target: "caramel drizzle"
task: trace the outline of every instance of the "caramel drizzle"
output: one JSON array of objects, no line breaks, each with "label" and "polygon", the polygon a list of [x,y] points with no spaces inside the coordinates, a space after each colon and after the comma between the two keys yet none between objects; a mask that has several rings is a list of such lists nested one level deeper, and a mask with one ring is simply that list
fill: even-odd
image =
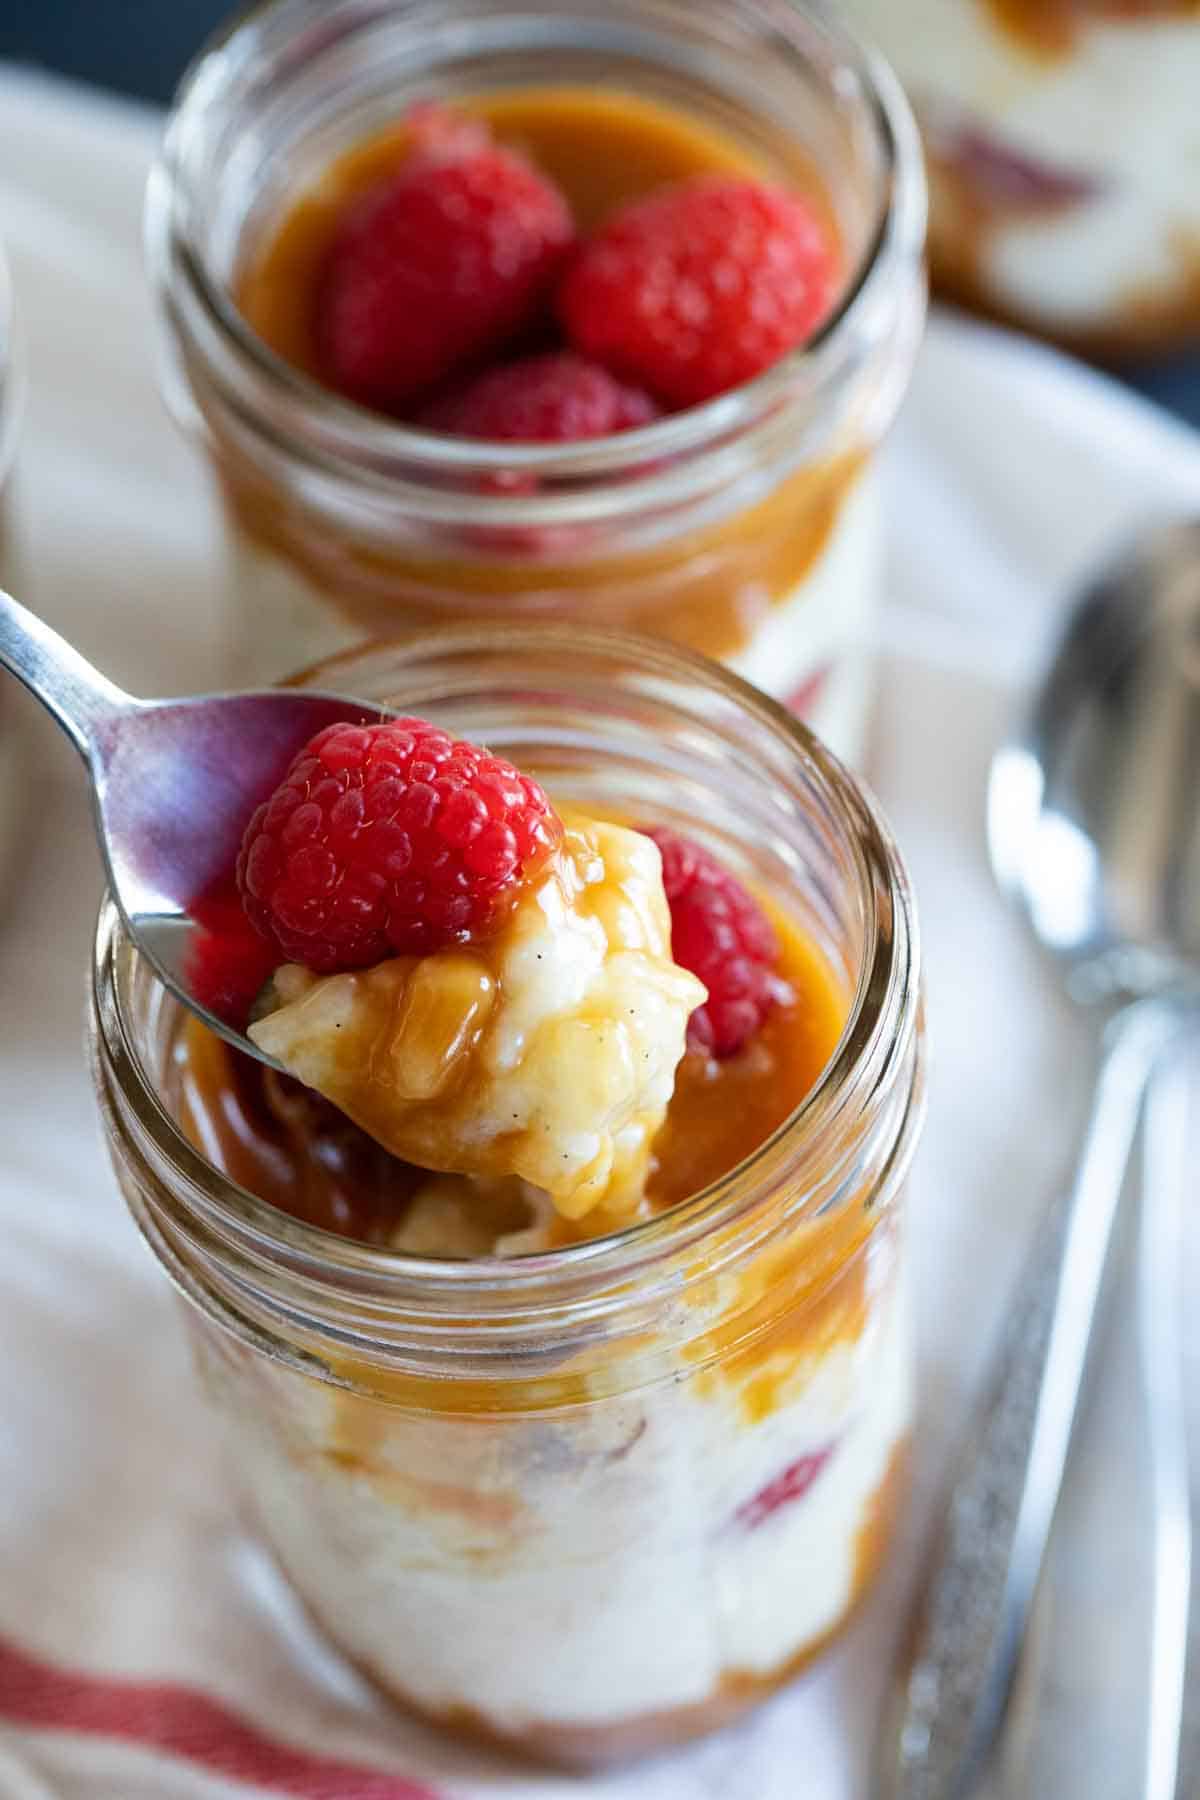
[{"label": "caramel drizzle", "polygon": [[1195,18],[1200,15],[1198,0],[983,0],[996,23],[1024,51],[1045,60],[1059,60],[1071,54],[1081,32],[1091,23],[1142,25],[1161,19]]}]

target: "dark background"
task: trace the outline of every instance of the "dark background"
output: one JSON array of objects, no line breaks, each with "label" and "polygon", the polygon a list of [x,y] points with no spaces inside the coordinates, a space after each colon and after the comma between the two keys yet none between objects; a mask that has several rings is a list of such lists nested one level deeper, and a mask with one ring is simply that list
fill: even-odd
[{"label": "dark background", "polygon": [[[229,0],[0,0],[0,56],[33,64],[144,99],[165,103],[184,67],[205,36],[231,14]],[[1200,426],[1200,353],[1189,357],[1178,357],[1124,372],[1134,385]]]}]

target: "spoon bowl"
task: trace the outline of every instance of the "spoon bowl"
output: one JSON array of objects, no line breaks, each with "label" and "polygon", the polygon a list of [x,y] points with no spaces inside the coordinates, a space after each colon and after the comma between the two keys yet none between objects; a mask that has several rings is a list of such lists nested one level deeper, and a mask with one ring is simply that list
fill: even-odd
[{"label": "spoon bowl", "polygon": [[379,710],[344,697],[310,690],[271,689],[168,700],[139,700],[118,689],[66,642],[10,596],[0,590],[0,665],[10,670],[49,711],[83,757],[90,776],[98,838],[113,896],[132,939],[173,994],[226,1042],[272,1067],[280,1066],[249,1039],[196,1000],[188,986],[189,957],[198,928],[191,909],[231,874],[244,831],[254,810],[277,786],[294,756],[315,734],[333,723],[377,721]]},{"label": "spoon bowl", "polygon": [[1167,989],[1191,991],[1200,979],[1200,522],[1185,522],[1156,532],[1090,584],[1071,617],[1050,670],[1019,734],[996,754],[988,790],[988,841],[997,880],[1022,908],[1040,945],[1064,964],[1068,990],[1080,1002],[1127,999]]}]

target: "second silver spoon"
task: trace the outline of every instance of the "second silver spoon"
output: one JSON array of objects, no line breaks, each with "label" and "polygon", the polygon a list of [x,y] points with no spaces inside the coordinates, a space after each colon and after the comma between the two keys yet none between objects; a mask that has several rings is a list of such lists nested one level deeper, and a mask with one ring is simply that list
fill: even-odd
[{"label": "second silver spoon", "polygon": [[[894,1800],[971,1800],[988,1769],[1008,1703],[1061,1486],[1105,1264],[1147,1083],[1161,1055],[1193,1025],[1200,1003],[1200,523],[1160,531],[1083,595],[1021,732],[994,759],[989,798],[989,841],[996,873],[1059,968],[1073,998],[1112,1010],[1079,1169],[1065,1207],[1052,1212],[1009,1311],[1008,1328],[987,1401],[961,1461],[880,1750],[878,1791]],[[1144,1800],[1169,1800],[1173,1786],[1185,1633],[1157,1584]],[[1155,1329],[1143,1331],[1159,1531],[1179,1531],[1178,1506],[1161,1504],[1178,1489],[1174,1317],[1165,1307]],[[1149,1191],[1144,1253],[1158,1270],[1168,1261],[1173,1213],[1159,1214]]]}]

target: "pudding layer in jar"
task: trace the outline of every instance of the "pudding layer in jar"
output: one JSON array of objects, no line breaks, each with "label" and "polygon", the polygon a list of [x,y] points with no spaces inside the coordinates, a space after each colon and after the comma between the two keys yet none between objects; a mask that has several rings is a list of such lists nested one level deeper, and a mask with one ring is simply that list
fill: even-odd
[{"label": "pudding layer in jar", "polygon": [[[264,679],[354,642],[455,618],[557,616],[662,635],[716,657],[802,712],[844,756],[861,745],[879,570],[872,456],[906,383],[923,315],[923,191],[910,120],[890,78],[824,21],[768,0],[696,11],[675,0],[571,13],[540,5],[515,23],[499,3],[463,5],[461,55],[440,56],[445,11],[422,33],[422,8],[333,6],[320,41],[304,39],[305,8],[278,0],[199,67],[181,94],[150,200],[150,245],[169,335],[175,408],[201,430],[226,504],[236,575],[232,640],[241,674]],[[577,245],[585,245],[634,202],[700,178],[759,184],[802,196],[828,236],[837,276],[804,341],[757,376],[697,404],[663,403],[630,427],[554,442],[498,441],[439,420],[435,391],[389,407],[354,404],[337,387],[319,330],[331,251],[347,218],[403,167],[431,107],[472,122],[550,181],[567,202]],[[502,351],[507,358],[555,351],[564,341],[555,290]],[[254,178],[238,148],[255,134]]]},{"label": "pudding layer in jar", "polygon": [[931,193],[930,256],[935,285],[950,298],[1104,359],[1161,352],[1200,342],[1200,184],[1196,179],[1196,95],[1200,88],[1200,7],[1192,0],[920,0],[900,7],[882,0],[842,0],[845,17],[879,43],[907,84],[925,135]]},{"label": "pudding layer in jar", "polygon": [[[718,1056],[694,1041],[670,1080],[641,1198],[580,1213],[523,1182],[413,1168],[296,1082],[242,1061],[196,1024],[181,1025],[109,916],[102,922],[95,1041],[97,1074],[115,1165],[136,1217],[184,1292],[202,1380],[229,1437],[238,1479],[283,1570],[333,1641],[388,1692],[432,1718],[569,1764],[599,1764],[713,1729],[790,1677],[838,1631],[880,1567],[899,1494],[912,1405],[899,1197],[920,1114],[920,1017],[911,902],[896,852],[862,794],[802,729],[708,666],[652,644],[570,629],[433,634],[420,646],[369,649],[322,672],[322,683],[429,716],[539,778],[577,834],[600,848],[610,880],[628,852],[621,900],[647,923],[612,927],[644,945],[648,981],[680,982],[684,1015],[704,990],[670,963],[659,856],[632,826],[699,840],[767,911],[777,947],[769,1004],[744,1042]],[[254,1034],[277,1054],[290,1043],[286,1019],[336,974],[272,1001]],[[502,1008],[508,943],[536,889],[494,941]],[[558,1079],[586,1092],[588,1070],[564,1051]],[[378,970],[349,981],[366,995]]]}]

